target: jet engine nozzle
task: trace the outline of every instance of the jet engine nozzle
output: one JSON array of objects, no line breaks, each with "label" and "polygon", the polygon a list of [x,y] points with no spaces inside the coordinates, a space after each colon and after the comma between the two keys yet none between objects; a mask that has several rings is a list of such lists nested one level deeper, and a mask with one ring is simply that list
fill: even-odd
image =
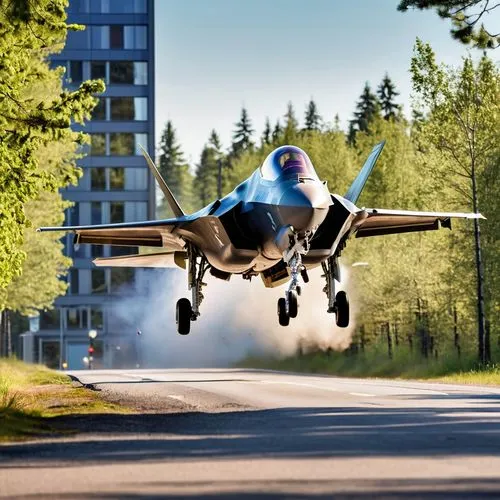
[{"label": "jet engine nozzle", "polygon": [[296,231],[303,232],[310,230],[315,227],[320,225],[326,217],[329,207],[332,203],[330,195],[326,188],[320,182],[299,182],[286,189],[283,193],[279,203],[279,210],[283,224],[293,226]]}]

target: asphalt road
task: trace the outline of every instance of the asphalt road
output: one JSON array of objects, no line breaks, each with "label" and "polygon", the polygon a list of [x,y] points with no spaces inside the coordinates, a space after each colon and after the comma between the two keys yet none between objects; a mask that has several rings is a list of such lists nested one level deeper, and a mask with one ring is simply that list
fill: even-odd
[{"label": "asphalt road", "polygon": [[389,498],[469,498],[500,497],[500,389],[493,388],[392,381],[361,380],[260,371],[217,369],[185,370],[150,370],[72,372],[84,383],[91,383],[113,399],[133,403],[140,413],[133,415],[76,416],[66,420],[66,424],[80,428],[79,434],[34,442],[0,446],[0,498],[106,498],[110,499],[161,498],[294,498]]}]

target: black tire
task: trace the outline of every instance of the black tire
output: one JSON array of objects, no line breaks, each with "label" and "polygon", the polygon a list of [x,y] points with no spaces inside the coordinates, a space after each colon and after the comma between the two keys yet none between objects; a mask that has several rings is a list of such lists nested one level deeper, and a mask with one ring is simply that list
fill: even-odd
[{"label": "black tire", "polygon": [[191,318],[192,314],[192,309],[190,301],[186,298],[182,298],[178,300],[176,308],[176,316],[177,330],[180,335],[186,335],[190,333]]},{"label": "black tire", "polygon": [[289,324],[290,318],[287,312],[286,303],[286,302],[285,298],[280,298],[278,301],[278,312],[279,324],[282,326],[288,326]]},{"label": "black tire", "polygon": [[336,295],[336,323],[338,327],[345,328],[349,325],[349,303],[346,292],[340,290]]},{"label": "black tire", "polygon": [[292,318],[296,318],[298,313],[298,295],[296,291],[295,290],[291,290],[288,294],[288,307],[289,305],[288,313],[291,319]]},{"label": "black tire", "polygon": [[309,278],[307,270],[304,267],[301,271],[301,275],[304,282],[304,283],[308,283],[309,282]]}]

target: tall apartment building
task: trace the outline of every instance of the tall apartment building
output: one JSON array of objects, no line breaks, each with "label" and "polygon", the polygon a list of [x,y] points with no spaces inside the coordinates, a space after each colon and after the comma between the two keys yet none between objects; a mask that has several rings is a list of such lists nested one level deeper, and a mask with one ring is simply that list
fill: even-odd
[{"label": "tall apartment building", "polygon": [[[67,211],[66,225],[78,225],[138,221],[154,217],[154,181],[140,152],[139,145],[144,146],[154,158],[154,0],[70,0],[68,11],[68,22],[86,25],[85,31],[69,32],[63,52],[51,58],[52,65],[66,67],[66,87],[73,88],[85,80],[99,78],[106,82],[106,90],[93,114],[93,119],[83,128],[91,137],[90,153],[78,162],[84,173],[78,185],[64,190],[64,198],[73,201],[75,206]],[[56,366],[64,361],[72,369],[84,367],[82,359],[87,355],[89,329],[96,329],[98,333],[96,344],[96,364],[107,367],[123,365],[131,356],[130,352],[134,333],[111,318],[110,311],[118,296],[141,270],[112,268],[104,269],[93,266],[92,259],[99,256],[113,256],[134,253],[137,249],[107,246],[73,245],[72,235],[68,234],[65,241],[65,251],[74,261],[68,277],[69,285],[67,294],[56,301],[56,310],[40,314],[40,330],[34,341],[34,361]],[[58,355],[62,341],[62,357]]]}]

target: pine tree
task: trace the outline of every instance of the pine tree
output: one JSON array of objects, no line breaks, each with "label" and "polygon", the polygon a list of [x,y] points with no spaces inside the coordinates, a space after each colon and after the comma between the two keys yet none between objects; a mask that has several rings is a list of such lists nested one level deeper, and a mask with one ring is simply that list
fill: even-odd
[{"label": "pine tree", "polygon": [[210,147],[212,147],[218,154],[222,155],[222,144],[220,140],[219,136],[215,129],[212,129],[211,133],[210,134],[208,143]]},{"label": "pine tree", "polygon": [[184,163],[183,153],[180,146],[177,142],[176,131],[170,119],[166,124],[160,140],[159,170],[162,176],[168,184],[173,193],[177,198],[180,194],[181,188],[181,175],[180,173],[181,167]]},{"label": "pine tree", "polygon": [[[185,162],[181,148],[177,142],[176,131],[170,119],[166,125],[162,134],[160,141],[159,171],[180,204],[186,211],[192,202],[191,196],[192,192],[191,183],[192,185],[192,176],[189,172],[189,167]],[[160,207],[160,212],[162,216],[166,216],[169,212],[168,205],[163,202]]]},{"label": "pine tree", "polygon": [[298,133],[298,122],[295,116],[295,112],[293,106],[293,105],[290,101],[287,106],[287,111],[284,117],[285,119],[285,123],[283,132],[283,136],[285,144],[292,144],[296,140]]},{"label": "pine tree", "polygon": [[319,131],[321,127],[322,118],[318,112],[317,106],[313,99],[311,99],[308,104],[305,114],[305,130],[310,131]]},{"label": "pine tree", "polygon": [[382,81],[377,89],[377,94],[379,99],[380,105],[383,115],[386,120],[393,118],[397,118],[398,111],[401,109],[401,106],[395,103],[394,100],[399,94],[396,90],[395,86],[390,78],[387,73],[386,73]]},{"label": "pine tree", "polygon": [[243,152],[252,148],[253,144],[251,137],[254,131],[251,125],[251,121],[248,115],[246,108],[243,107],[241,113],[240,120],[235,124],[236,128],[233,134],[233,138],[231,150],[231,156],[236,157],[240,156]]},{"label": "pine tree", "polygon": [[265,146],[270,144],[271,143],[272,135],[271,126],[269,118],[268,117],[266,118],[265,127],[261,137],[261,146]]},{"label": "pine tree", "polygon": [[365,132],[368,131],[370,124],[376,117],[380,115],[380,105],[376,95],[372,93],[369,83],[366,82],[362,93],[356,105],[356,110],[354,113],[354,119],[350,121],[350,126],[348,136],[348,142],[354,145],[356,132],[361,131]]},{"label": "pine tree", "polygon": [[275,126],[272,133],[272,141],[273,145],[278,145],[281,141],[282,140],[283,128],[280,123],[279,118],[276,122]]},{"label": "pine tree", "polygon": [[217,198],[218,164],[219,158],[215,149],[209,145],[205,145],[202,151],[198,165],[197,165],[195,181],[194,183],[196,196],[198,197],[201,206],[206,206],[212,201]]}]

